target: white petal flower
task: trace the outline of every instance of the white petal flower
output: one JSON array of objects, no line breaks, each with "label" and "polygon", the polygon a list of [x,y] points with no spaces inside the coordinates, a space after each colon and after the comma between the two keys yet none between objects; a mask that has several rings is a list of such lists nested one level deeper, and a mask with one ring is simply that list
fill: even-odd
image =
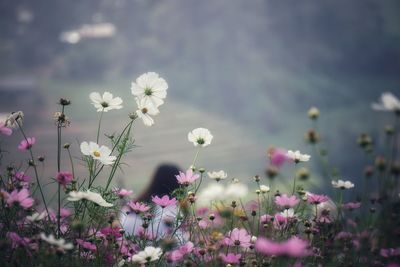
[{"label": "white petal flower", "polygon": [[218,171],[208,172],[207,173],[210,179],[213,179],[217,181],[223,180],[227,178],[227,173],[222,170]]},{"label": "white petal flower", "polygon": [[249,192],[247,185],[246,185],[242,183],[233,183],[229,185],[228,186],[225,190],[224,194],[227,199],[231,199],[238,200],[238,199],[246,197],[248,194],[248,190]]},{"label": "white petal flower", "polygon": [[392,111],[399,112],[400,110],[400,100],[395,96],[392,93],[386,92],[382,94],[382,95],[379,103],[374,103],[373,102],[372,107],[374,110],[385,111]]},{"label": "white petal flower", "polygon": [[36,212],[31,215],[30,215],[26,217],[27,219],[28,220],[32,222],[39,221],[46,217],[48,212],[44,211],[41,213]]},{"label": "white petal flower", "polygon": [[131,261],[135,263],[145,264],[150,262],[158,260],[162,254],[162,252],[161,248],[157,248],[150,246],[148,246],[142,251],[131,257]]},{"label": "white petal flower", "polygon": [[260,191],[263,193],[268,193],[270,191],[270,187],[265,185],[260,185]]},{"label": "white petal flower", "polygon": [[137,116],[141,119],[146,126],[152,126],[154,123],[154,119],[150,116],[154,116],[160,113],[156,106],[153,105],[149,102],[144,99],[142,99],[136,101],[138,106],[138,110],[136,112]]},{"label": "white petal flower", "polygon": [[123,100],[119,97],[117,97],[113,98],[113,94],[112,94],[108,92],[104,92],[102,97],[99,92],[92,92],[89,96],[92,103],[97,110],[97,112],[101,112],[102,111],[106,112],[110,110],[116,109],[120,109],[123,107],[122,104]]},{"label": "white petal flower", "polygon": [[320,113],[318,108],[314,107],[312,107],[308,110],[308,114],[309,118],[314,119],[318,118]]},{"label": "white petal flower", "polygon": [[291,159],[295,162],[297,163],[300,162],[304,162],[309,161],[309,160],[311,156],[306,154],[301,154],[299,150],[295,151],[289,150],[287,153],[287,157]]},{"label": "white petal flower", "polygon": [[164,103],[164,99],[166,98],[168,86],[167,82],[156,73],[154,72],[150,72],[143,74],[136,79],[136,82],[132,82],[131,91],[134,96],[139,100],[144,100],[146,104],[149,104],[155,107],[158,107]]},{"label": "white petal flower", "polygon": [[73,249],[73,244],[71,243],[65,243],[67,242],[63,239],[57,239],[51,234],[48,236],[45,235],[45,233],[41,233],[40,236],[42,240],[53,246],[54,246],[63,251],[64,250],[68,250]]},{"label": "white petal flower", "polygon": [[201,206],[208,206],[212,201],[221,200],[224,196],[224,186],[219,183],[211,183],[205,187],[198,193],[197,198],[197,203]]},{"label": "white petal flower", "polygon": [[292,218],[296,217],[294,210],[295,209],[290,208],[288,209],[286,209],[280,213],[283,217],[288,218]]},{"label": "white petal flower", "polygon": [[99,193],[92,192],[89,190],[85,191],[87,192],[81,191],[72,191],[69,193],[69,197],[66,199],[69,201],[78,201],[86,199],[86,200],[91,201],[95,203],[100,206],[105,207],[111,207],[114,205],[110,203],[109,203],[105,200],[102,197]]},{"label": "white petal flower", "polygon": [[331,182],[333,187],[335,188],[344,189],[349,189],[354,187],[354,185],[351,181],[347,181],[339,180],[337,181],[333,181]]},{"label": "white petal flower", "polygon": [[188,133],[188,140],[194,144],[194,146],[198,146],[199,145],[203,147],[207,146],[207,145],[211,144],[213,137],[208,129],[202,128],[198,128]]},{"label": "white petal flower", "polygon": [[91,156],[93,159],[98,160],[103,164],[105,165],[109,165],[113,164],[116,158],[116,156],[111,156],[111,151],[108,147],[104,146],[100,146],[96,143],[92,142],[86,143],[88,142],[82,142],[80,146],[81,152],[85,155],[87,156]]}]

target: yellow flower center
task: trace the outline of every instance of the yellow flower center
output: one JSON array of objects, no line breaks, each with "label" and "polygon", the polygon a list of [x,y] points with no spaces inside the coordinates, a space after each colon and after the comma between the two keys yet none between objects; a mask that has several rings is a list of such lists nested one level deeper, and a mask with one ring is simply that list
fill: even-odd
[{"label": "yellow flower center", "polygon": [[93,154],[95,157],[100,157],[101,156],[100,152],[96,151],[94,151]]}]

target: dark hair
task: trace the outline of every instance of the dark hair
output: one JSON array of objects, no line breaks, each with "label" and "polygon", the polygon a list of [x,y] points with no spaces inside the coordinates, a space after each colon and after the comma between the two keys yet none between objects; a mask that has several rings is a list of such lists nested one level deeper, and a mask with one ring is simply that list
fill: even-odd
[{"label": "dark hair", "polygon": [[162,164],[157,168],[149,185],[145,192],[142,193],[137,199],[137,201],[146,202],[151,202],[151,197],[156,195],[162,197],[160,196],[166,195],[171,196],[172,192],[179,187],[179,185],[175,176],[179,174],[180,169],[176,165],[170,164]]}]

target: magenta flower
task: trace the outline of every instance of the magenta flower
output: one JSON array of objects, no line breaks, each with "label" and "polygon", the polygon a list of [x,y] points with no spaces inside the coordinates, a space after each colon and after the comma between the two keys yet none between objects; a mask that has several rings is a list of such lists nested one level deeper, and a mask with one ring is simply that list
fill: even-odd
[{"label": "magenta flower", "polygon": [[296,198],[297,197],[293,195],[289,197],[285,194],[283,194],[283,195],[275,197],[275,201],[276,205],[277,205],[286,209],[288,209],[295,206],[299,203],[300,200]]},{"label": "magenta flower", "polygon": [[6,126],[5,122],[0,122],[0,133],[4,135],[9,136],[12,134],[12,129],[11,129],[7,127]]},{"label": "magenta flower", "polygon": [[127,207],[132,211],[137,214],[146,212],[151,208],[145,204],[141,202],[138,202],[130,201],[127,203]]},{"label": "magenta flower", "polygon": [[307,201],[311,204],[317,205],[325,202],[329,200],[329,198],[325,195],[321,195],[313,194],[309,193],[308,195],[307,193]]},{"label": "magenta flower", "polygon": [[273,224],[276,229],[282,229],[286,226],[288,222],[288,218],[284,216],[280,213],[276,213],[274,217]]},{"label": "magenta flower", "polygon": [[108,236],[112,236],[116,238],[118,238],[122,237],[121,230],[123,229],[116,227],[114,228],[110,226],[109,226],[100,230],[100,235],[102,235],[106,237]]},{"label": "magenta flower", "polygon": [[361,207],[361,203],[359,202],[350,202],[342,205],[343,209],[346,209],[351,211],[355,209],[357,209]]},{"label": "magenta flower", "polygon": [[266,214],[261,216],[260,217],[260,222],[264,224],[267,223],[271,222],[273,219],[275,217],[268,214]]},{"label": "magenta flower", "polygon": [[165,195],[161,198],[157,196],[153,196],[152,199],[153,203],[162,207],[163,208],[164,208],[168,206],[175,205],[177,203],[176,198],[174,198],[170,199],[168,195]]},{"label": "magenta flower", "polygon": [[238,264],[241,257],[241,254],[237,254],[231,253],[226,254],[220,253],[220,255],[219,255],[222,261],[227,264]]},{"label": "magenta flower", "polygon": [[228,235],[228,236],[225,240],[225,242],[229,245],[240,246],[244,248],[248,248],[251,244],[251,235],[249,235],[246,229],[242,229],[234,228]]},{"label": "magenta flower", "polygon": [[294,236],[286,241],[279,243],[272,241],[262,237],[258,238],[255,245],[256,250],[266,255],[286,255],[292,257],[303,257],[309,255],[308,246],[308,242],[301,239],[295,236]]},{"label": "magenta flower", "polygon": [[27,175],[26,176],[24,172],[16,172],[18,173],[14,173],[16,174],[14,175],[16,179],[22,182],[29,182],[31,178],[31,177]]},{"label": "magenta flower", "polygon": [[277,148],[273,148],[270,152],[270,158],[271,164],[277,167],[279,167],[283,165],[289,158],[287,157],[287,153],[285,150]]},{"label": "magenta flower", "polygon": [[187,186],[192,183],[200,177],[198,174],[193,174],[193,173],[192,169],[188,169],[186,172],[186,174],[180,171],[179,174],[180,175],[175,175],[176,179],[177,178],[178,183],[183,185]]},{"label": "magenta flower", "polygon": [[22,151],[27,150],[28,150],[34,145],[36,141],[35,137],[27,137],[27,138],[21,141],[18,147],[18,149]]},{"label": "magenta flower", "polygon": [[29,197],[29,192],[27,189],[23,189],[20,191],[19,191],[16,189],[9,194],[7,192],[6,199],[7,203],[10,207],[14,203],[19,205],[25,209],[27,209],[33,206],[34,200],[34,199]]},{"label": "magenta flower", "polygon": [[66,186],[68,184],[72,182],[73,178],[73,174],[67,171],[61,171],[57,174],[56,179],[60,185]]}]

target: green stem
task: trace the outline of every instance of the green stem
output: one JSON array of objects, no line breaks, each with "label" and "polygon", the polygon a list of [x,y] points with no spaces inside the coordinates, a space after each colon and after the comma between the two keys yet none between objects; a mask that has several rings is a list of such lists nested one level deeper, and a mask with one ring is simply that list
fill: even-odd
[{"label": "green stem", "polygon": [[101,113],[98,125],[97,134],[96,142],[98,145],[100,134],[101,123],[104,111],[104,107],[101,112]]},{"label": "green stem", "polygon": [[[39,179],[39,177],[36,165],[34,159],[34,157],[33,152],[31,147],[29,147],[29,150],[32,162],[33,162],[33,166],[36,180],[38,186],[42,199],[49,221],[51,221],[51,220],[47,205],[43,192]],[[18,126],[26,142],[28,142],[28,140],[22,127],[18,121],[17,119],[16,121]]]}]

